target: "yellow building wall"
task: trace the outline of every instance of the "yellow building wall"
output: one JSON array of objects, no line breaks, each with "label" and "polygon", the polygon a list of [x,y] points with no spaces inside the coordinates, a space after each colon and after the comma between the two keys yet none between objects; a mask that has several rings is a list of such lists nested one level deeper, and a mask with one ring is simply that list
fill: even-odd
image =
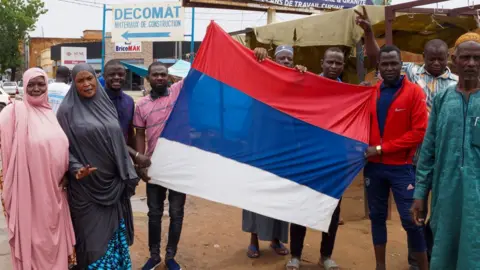
[{"label": "yellow building wall", "polygon": [[46,50],[42,50],[39,59],[40,57],[40,65],[42,68],[47,74],[49,78],[53,78],[55,77],[54,68],[53,70],[54,62],[55,61],[51,60],[51,50],[49,49],[44,49]]}]

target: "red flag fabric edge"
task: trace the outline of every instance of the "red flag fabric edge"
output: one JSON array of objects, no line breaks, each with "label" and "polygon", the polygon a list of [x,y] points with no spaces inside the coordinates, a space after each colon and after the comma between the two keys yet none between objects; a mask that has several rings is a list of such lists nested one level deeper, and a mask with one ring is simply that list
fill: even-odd
[{"label": "red flag fabric edge", "polygon": [[295,70],[279,65],[273,61],[267,60],[261,63],[257,62],[251,50],[245,47],[233,39],[213,21],[207,28],[207,33],[198,52],[192,67],[201,72],[239,90],[252,97],[272,107],[303,121],[338,134],[363,142],[368,143],[370,119],[370,107],[374,87],[365,87],[342,83],[324,78],[312,73],[303,74]]}]

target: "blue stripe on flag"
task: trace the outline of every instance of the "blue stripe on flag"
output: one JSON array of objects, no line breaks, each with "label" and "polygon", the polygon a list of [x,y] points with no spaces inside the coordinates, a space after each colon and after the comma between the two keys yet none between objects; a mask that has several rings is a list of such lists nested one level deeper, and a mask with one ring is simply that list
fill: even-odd
[{"label": "blue stripe on flag", "polygon": [[256,167],[310,188],[334,198],[339,198],[350,183],[363,167],[365,162],[364,155],[367,145],[363,143],[314,126],[290,116],[254,99],[240,91],[224,84],[192,68],[164,131],[161,137],[212,152],[233,160]]}]

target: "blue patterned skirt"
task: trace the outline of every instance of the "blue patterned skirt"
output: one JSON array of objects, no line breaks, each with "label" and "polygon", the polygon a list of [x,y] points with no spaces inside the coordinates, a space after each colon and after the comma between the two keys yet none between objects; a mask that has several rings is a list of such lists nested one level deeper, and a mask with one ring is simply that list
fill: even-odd
[{"label": "blue patterned skirt", "polygon": [[121,220],[120,226],[112,238],[109,242],[107,250],[104,256],[103,256],[98,260],[88,266],[88,270],[132,270],[132,264],[129,252],[129,248],[127,240],[126,227],[124,220]]}]

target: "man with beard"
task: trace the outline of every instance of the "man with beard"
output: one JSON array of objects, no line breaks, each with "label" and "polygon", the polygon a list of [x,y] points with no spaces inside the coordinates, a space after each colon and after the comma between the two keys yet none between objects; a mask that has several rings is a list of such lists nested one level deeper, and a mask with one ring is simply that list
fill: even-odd
[{"label": "man with beard", "polygon": [[[136,130],[136,149],[139,153],[144,154],[150,159],[156,146],[158,140],[164,129],[165,125],[183,86],[183,80],[168,87],[168,69],[162,62],[155,62],[149,65],[147,79],[151,87],[151,92],[137,102],[133,124]],[[164,202],[166,198],[167,188],[161,186],[148,183],[150,179],[147,174],[147,168],[142,168],[139,173],[142,179],[147,182],[147,203],[149,210],[148,215],[149,219],[148,226],[148,233],[150,257],[145,264],[142,269],[145,270],[155,269],[161,262],[160,251],[161,229],[161,223],[164,210]],[[168,195],[170,219],[170,223],[166,253],[165,263],[168,270],[180,270],[181,268],[174,258],[177,252],[177,247],[179,242],[183,224],[184,210],[186,195],[172,190],[168,190]]]},{"label": "man with beard", "polygon": [[[412,63],[403,62],[402,70],[405,75],[410,81],[415,83],[421,87],[426,95],[426,104],[429,114],[432,107],[432,103],[434,98],[437,93],[457,84],[458,80],[458,76],[452,73],[448,66],[448,45],[443,41],[439,39],[434,39],[429,41],[425,44],[423,53],[424,59],[424,65],[419,65]],[[356,11],[357,15],[356,22],[365,32],[365,45],[366,53],[372,66],[376,64],[379,52],[379,47],[376,41],[368,15],[363,7],[363,14]],[[412,253],[410,241],[408,241],[409,250],[408,255],[408,259],[411,270],[418,270],[418,265]],[[428,253],[430,256],[433,242],[430,238],[431,233],[428,221],[426,225],[426,230]],[[426,200],[424,209],[426,214],[428,214],[428,200]],[[418,158],[420,147],[414,158],[414,166]]]},{"label": "man with beard", "polygon": [[133,98],[123,92],[122,88],[126,79],[126,71],[123,65],[117,60],[109,60],[104,67],[105,83],[105,90],[116,109],[117,110],[119,122],[128,146],[129,153],[139,167],[146,167],[150,166],[150,161],[148,157],[134,150],[135,144],[135,137],[133,125],[133,119],[135,104]]},{"label": "man with beard", "polygon": [[372,100],[370,135],[369,146],[365,154],[369,161],[364,170],[365,182],[370,215],[377,270],[386,270],[386,254],[387,232],[386,222],[388,209],[388,198],[391,190],[393,194],[401,220],[402,225],[406,232],[414,255],[420,270],[428,270],[427,250],[423,227],[417,226],[413,221],[410,214],[410,208],[413,202],[413,195],[415,188],[415,176],[412,163],[418,145],[422,142],[427,124],[427,109],[425,105],[426,95],[420,87],[401,75],[402,62],[400,50],[394,46],[385,46],[380,50],[378,66],[383,82],[377,85],[375,93],[376,98]]},{"label": "man with beard", "polygon": [[455,45],[455,52],[452,58],[459,75],[459,85],[449,87],[435,96],[430,116],[428,128],[422,147],[417,169],[417,180],[414,195],[415,200],[412,210],[415,221],[420,225],[425,221],[425,211],[424,206],[427,201],[429,189],[431,192],[431,225],[434,241],[431,259],[431,269],[453,270],[458,269],[480,269],[480,236],[479,232],[480,206],[479,188],[480,184],[480,85],[479,81],[480,71],[480,36],[476,33],[467,33],[459,38]]}]

